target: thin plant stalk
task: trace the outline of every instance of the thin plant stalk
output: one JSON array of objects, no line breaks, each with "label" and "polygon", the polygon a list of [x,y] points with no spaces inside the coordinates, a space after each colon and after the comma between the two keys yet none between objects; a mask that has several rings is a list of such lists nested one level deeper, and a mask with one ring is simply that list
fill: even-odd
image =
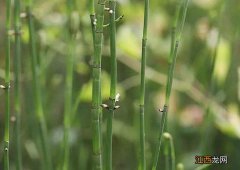
[{"label": "thin plant stalk", "polygon": [[96,20],[95,9],[94,0],[90,0],[89,8],[90,18],[91,24],[92,34],[93,42],[95,42],[95,30]]},{"label": "thin plant stalk", "polygon": [[169,153],[169,143],[167,143],[165,137],[165,132],[163,135],[163,153],[165,164],[165,170],[170,170],[170,163],[169,165],[170,161],[169,158],[170,160]]},{"label": "thin plant stalk", "polygon": [[146,168],[145,148],[145,124],[144,113],[145,95],[145,75],[146,57],[147,38],[148,28],[148,24],[149,6],[149,0],[145,0],[144,15],[144,24],[143,29],[142,46],[142,50],[141,69],[141,75],[140,100],[140,168],[141,170],[145,170]]},{"label": "thin plant stalk", "polygon": [[14,98],[15,100],[15,104],[14,109],[15,107],[16,121],[15,133],[16,135],[16,168],[17,170],[21,170],[22,168],[22,161],[21,142],[21,119],[20,115],[21,116],[20,89],[20,80],[21,68],[20,70],[21,62],[21,58],[20,60],[21,54],[21,32],[20,13],[20,0],[14,0],[14,19],[15,39],[15,47],[14,70],[15,90],[15,94]]},{"label": "thin plant stalk", "polygon": [[31,8],[31,2],[28,2],[26,6],[27,15],[28,19],[29,39],[31,54],[31,66],[33,81],[34,102],[34,103],[36,110],[35,110],[40,130],[40,137],[42,146],[43,154],[43,166],[45,170],[52,170],[51,153],[49,149],[49,145],[48,140],[49,140],[47,132],[47,127],[43,110],[41,95],[41,89],[39,80],[40,76],[38,70],[39,66],[37,64],[37,57],[36,44],[36,40],[35,36],[36,36],[34,23],[34,19],[32,15]]},{"label": "thin plant stalk", "polygon": [[109,100],[110,100],[109,112],[107,116],[107,137],[106,156],[106,170],[112,170],[112,120],[114,116],[115,107],[116,101],[116,95],[117,75],[117,70],[116,51],[116,30],[115,15],[116,1],[114,0],[110,0],[109,3],[109,14],[110,30],[109,28],[110,34],[110,45],[111,65],[111,77],[110,92],[110,96]]},{"label": "thin plant stalk", "polygon": [[10,137],[9,131],[10,105],[10,66],[11,48],[11,39],[10,35],[11,23],[11,0],[6,0],[6,36],[7,34],[6,41],[6,49],[5,68],[5,84],[3,87],[5,90],[6,95],[5,96],[5,119],[4,140],[4,170],[9,170],[9,135]]},{"label": "thin plant stalk", "polygon": [[[101,96],[101,60],[102,54],[103,32],[104,13],[105,7],[105,0],[99,0],[96,7],[96,23],[94,17],[93,21],[91,18],[92,27],[92,31],[94,28],[93,37],[94,51],[94,55],[92,59],[92,132],[93,140],[92,138],[93,156],[93,169],[102,169],[102,156],[101,135],[101,124],[102,110],[101,105],[100,107],[102,101]],[[91,0],[90,15],[95,14],[94,12],[94,8],[93,6],[94,2],[95,1]]]},{"label": "thin plant stalk", "polygon": [[167,148],[166,148],[168,153],[167,157],[170,157],[165,159],[167,159],[167,166],[168,166],[170,170],[175,170],[175,151],[174,146],[173,139],[171,135],[172,134],[166,133],[163,134],[164,140],[166,142],[164,142]]},{"label": "thin plant stalk", "polygon": [[[158,160],[160,152],[161,146],[162,136],[165,129],[165,124],[167,117],[168,110],[170,97],[171,93],[173,77],[176,60],[178,48],[181,37],[182,31],[184,26],[189,0],[184,0],[181,6],[179,6],[178,6],[175,17],[172,32],[172,38],[170,55],[169,60],[169,66],[167,79],[167,83],[165,97],[166,100],[164,106],[163,110],[161,110],[162,116],[160,124],[159,136],[156,151],[154,157],[154,161],[153,163],[152,170],[156,170],[157,168]],[[180,16],[181,8],[180,10],[181,7],[183,8],[182,13]]]},{"label": "thin plant stalk", "polygon": [[73,12],[74,2],[73,0],[67,0],[67,13],[68,21],[67,23],[69,27],[68,27],[66,35],[67,35],[68,45],[67,44],[68,51],[67,62],[65,90],[65,100],[64,119],[64,151],[63,158],[64,156],[63,163],[63,170],[68,170],[69,168],[69,161],[70,157],[69,152],[70,154],[69,137],[69,132],[71,127],[72,113],[72,93],[73,73],[73,61],[75,50],[75,44],[74,33],[73,22],[72,16]]}]

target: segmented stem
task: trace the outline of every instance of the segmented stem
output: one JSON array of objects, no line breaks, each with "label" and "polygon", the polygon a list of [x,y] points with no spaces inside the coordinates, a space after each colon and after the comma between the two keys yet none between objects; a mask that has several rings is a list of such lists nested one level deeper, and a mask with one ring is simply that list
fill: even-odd
[{"label": "segmented stem", "polygon": [[[184,0],[181,6],[179,5],[177,8],[175,17],[172,30],[171,47],[171,49],[169,59],[169,66],[167,79],[167,83],[165,97],[166,99],[163,111],[162,112],[162,116],[160,126],[159,136],[156,150],[154,158],[154,162],[152,168],[152,170],[156,170],[161,147],[162,136],[164,131],[166,122],[167,120],[167,116],[169,104],[169,101],[171,93],[173,77],[176,60],[178,48],[181,37],[181,36],[185,21],[187,10],[189,0]],[[181,10],[180,9],[182,6],[183,10],[181,17],[180,14]]]},{"label": "segmented stem", "polygon": [[15,90],[15,95],[14,97],[15,101],[15,105],[16,123],[15,131],[16,139],[16,168],[17,170],[21,170],[22,168],[22,159],[21,144],[21,140],[20,136],[21,132],[21,116],[20,89],[20,77],[21,71],[20,67],[21,63],[21,32],[20,13],[20,0],[14,0],[14,20],[15,40],[15,46],[14,65],[14,70]]},{"label": "segmented stem", "polygon": [[9,134],[10,108],[10,66],[11,48],[11,38],[9,33],[11,28],[11,0],[6,0],[6,33],[7,37],[6,48],[5,69],[5,94],[6,92],[5,99],[5,120],[4,139],[4,170],[9,170],[9,138],[10,134]]},{"label": "segmented stem", "polygon": [[144,113],[145,95],[145,75],[146,57],[147,38],[148,23],[149,7],[149,0],[145,0],[144,11],[144,23],[143,30],[142,45],[142,49],[141,68],[141,75],[140,100],[140,168],[141,170],[145,170],[146,168],[145,149],[145,124]]},{"label": "segmented stem", "polygon": [[116,2],[115,0],[111,0],[109,1],[109,5],[110,31],[110,45],[111,65],[111,75],[110,94],[110,101],[109,112],[107,116],[107,135],[106,162],[106,169],[108,170],[112,170],[112,120],[114,116],[114,110],[116,102],[116,95],[117,75],[117,70],[116,51],[116,31],[115,14]]},{"label": "segmented stem", "polygon": [[41,95],[41,89],[39,79],[39,75],[40,76],[38,71],[39,66],[37,64],[37,59],[36,44],[36,40],[35,35],[36,37],[34,22],[32,14],[31,9],[30,3],[28,3],[26,7],[26,8],[28,19],[29,38],[31,53],[31,64],[32,70],[33,84],[34,98],[34,102],[36,110],[36,114],[40,129],[40,135],[43,151],[43,163],[46,170],[52,170],[51,153],[49,149],[48,139],[47,130],[47,126],[46,124],[44,115],[43,110]]},{"label": "segmented stem", "polygon": [[[99,0],[97,4],[96,13],[96,25],[95,22],[95,17],[93,17],[91,19],[93,34],[94,51],[94,55],[92,59],[92,112],[92,132],[93,137],[92,141],[93,149],[93,169],[102,169],[102,157],[101,136],[101,122],[102,110],[100,106],[101,104],[101,60],[102,52],[103,32],[104,12],[105,4],[105,0]],[[94,12],[93,1],[91,1],[92,6],[90,10],[90,15],[94,16]]]}]

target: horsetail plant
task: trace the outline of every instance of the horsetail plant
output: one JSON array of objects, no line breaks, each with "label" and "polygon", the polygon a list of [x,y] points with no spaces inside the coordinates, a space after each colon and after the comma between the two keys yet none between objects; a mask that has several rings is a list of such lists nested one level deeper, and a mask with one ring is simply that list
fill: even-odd
[{"label": "horsetail plant", "polygon": [[[94,0],[90,0],[90,14],[92,29],[94,49],[94,55],[92,59],[92,129],[93,137],[92,141],[93,153],[93,169],[102,169],[102,157],[101,136],[101,120],[102,115],[101,100],[102,102],[101,95],[101,58],[102,54],[103,32],[104,15],[105,7],[105,0],[99,0],[96,7],[96,13],[95,15],[94,6]],[[96,19],[95,18],[96,15]]]},{"label": "horsetail plant", "polygon": [[16,121],[15,131],[16,139],[16,168],[17,170],[21,170],[22,168],[22,161],[21,142],[20,132],[21,126],[21,116],[20,89],[20,80],[21,68],[20,70],[21,61],[20,56],[21,58],[21,32],[20,13],[20,0],[14,0],[14,20],[15,40],[15,46],[14,65],[14,70],[15,90],[15,94],[14,98],[15,100],[15,104],[14,109],[15,107]]},{"label": "horsetail plant", "polygon": [[[163,110],[159,109],[162,114],[162,116],[160,124],[159,135],[156,151],[154,156],[154,160],[152,168],[152,170],[156,170],[158,162],[158,160],[160,152],[162,137],[163,133],[165,129],[165,124],[167,117],[170,96],[172,87],[172,83],[174,71],[175,64],[176,62],[177,52],[179,44],[181,38],[181,34],[184,26],[187,10],[189,0],[185,0],[181,3],[183,4],[177,8],[176,14],[172,30],[171,46],[169,61],[169,66],[167,79],[167,83],[165,97],[165,102]],[[183,8],[182,13],[182,14],[180,17],[181,8]]]},{"label": "horsetail plant", "polygon": [[6,41],[7,46],[6,50],[5,67],[5,85],[1,85],[1,88],[5,90],[6,93],[5,98],[5,120],[4,139],[4,170],[9,170],[9,135],[10,137],[9,131],[10,105],[10,66],[11,48],[11,25],[11,0],[6,0],[6,36],[7,34]]},{"label": "horsetail plant", "polygon": [[117,76],[117,69],[116,50],[116,30],[115,15],[116,1],[114,0],[110,0],[109,3],[109,22],[110,30],[109,28],[110,34],[110,43],[111,67],[111,77],[110,90],[110,94],[109,101],[110,99],[110,104],[108,108],[109,112],[107,116],[107,139],[106,144],[107,142],[106,153],[106,170],[112,170],[112,121],[114,116],[114,112],[117,107],[118,109],[118,106],[116,106],[116,103],[119,99],[119,94],[116,94]]},{"label": "horsetail plant", "polygon": [[75,40],[74,38],[76,30],[74,27],[72,15],[73,15],[74,5],[74,0],[67,0],[67,19],[68,17],[67,25],[69,26],[66,35],[68,42],[67,48],[68,48],[67,64],[66,75],[65,95],[65,99],[64,118],[64,144],[63,165],[62,169],[64,170],[68,170],[69,168],[69,154],[70,150],[69,141],[69,132],[71,127],[72,113],[72,93],[73,73],[73,61],[75,49]]},{"label": "horsetail plant", "polygon": [[145,170],[146,168],[145,149],[145,124],[144,113],[145,95],[145,74],[146,58],[146,54],[147,38],[148,22],[149,0],[145,0],[144,15],[144,24],[143,29],[142,46],[142,50],[141,69],[141,78],[140,97],[140,168],[141,170]]},{"label": "horsetail plant", "polygon": [[36,39],[36,35],[35,31],[34,20],[31,9],[31,5],[32,1],[30,0],[29,0],[27,4],[26,5],[26,9],[28,21],[29,36],[29,40],[31,53],[31,66],[33,81],[34,102],[36,109],[35,111],[39,125],[40,131],[40,137],[42,146],[43,154],[43,166],[45,170],[52,170],[51,153],[49,149],[48,136],[47,131],[47,127],[43,110],[41,95],[41,89],[39,81],[39,76],[40,76],[38,71],[39,67],[37,63]]},{"label": "horsetail plant", "polygon": [[90,16],[91,26],[92,32],[93,44],[95,41],[95,30],[96,20],[95,11],[95,7],[94,0],[90,0],[89,9]]},{"label": "horsetail plant", "polygon": [[165,169],[175,170],[175,151],[174,146],[173,139],[170,133],[164,132],[166,133],[163,133],[164,142],[166,147],[167,152],[166,165],[168,168]]}]

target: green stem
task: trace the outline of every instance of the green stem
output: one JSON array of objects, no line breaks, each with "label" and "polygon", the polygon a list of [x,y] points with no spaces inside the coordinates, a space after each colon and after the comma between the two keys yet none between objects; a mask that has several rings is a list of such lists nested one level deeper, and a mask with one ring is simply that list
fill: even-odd
[{"label": "green stem", "polygon": [[[97,4],[96,13],[96,18],[97,20],[96,25],[93,25],[93,21],[91,18],[92,26],[92,30],[94,30],[93,35],[94,50],[94,54],[92,64],[92,80],[93,78],[92,85],[92,133],[93,137],[92,141],[93,151],[93,169],[102,169],[102,156],[101,135],[101,120],[102,110],[100,106],[101,104],[101,60],[102,52],[103,32],[104,12],[105,4],[105,0],[99,0]],[[91,2],[92,6],[90,10],[90,14],[94,14],[93,0]]]},{"label": "green stem", "polygon": [[117,69],[116,50],[116,30],[115,15],[116,1],[114,0],[110,0],[109,3],[109,10],[110,30],[110,45],[111,65],[111,75],[110,94],[110,101],[109,112],[107,118],[107,141],[106,164],[106,169],[108,170],[112,170],[112,120],[114,116],[114,113],[116,101],[116,95],[117,75]]},{"label": "green stem", "polygon": [[[106,146],[106,170],[112,170],[112,122],[114,114],[114,111],[111,109],[108,114],[107,117],[107,137],[106,141],[107,139]],[[112,103],[113,106],[115,102],[114,101],[110,103]]]},{"label": "green stem", "polygon": [[92,32],[93,42],[95,42],[95,30],[96,20],[95,11],[94,0],[90,0],[90,5],[89,9],[90,15],[91,26]]},{"label": "green stem", "polygon": [[168,160],[168,166],[170,170],[175,170],[175,151],[174,146],[173,139],[171,135],[172,134],[166,133],[164,133],[163,136],[165,140],[165,144],[167,145],[168,153],[170,153],[170,158]]},{"label": "green stem", "polygon": [[14,95],[15,102],[16,122],[15,132],[16,136],[16,160],[16,168],[17,170],[21,170],[22,168],[22,161],[21,142],[20,136],[21,132],[20,130],[21,128],[21,112],[20,93],[20,76],[21,72],[20,68],[21,62],[20,58],[21,56],[21,32],[20,13],[20,0],[15,0],[14,3],[14,17],[15,37],[15,51],[14,66],[14,70],[15,90],[15,97]]},{"label": "green stem", "polygon": [[144,113],[145,95],[145,75],[146,57],[147,38],[148,23],[149,7],[149,0],[145,0],[144,15],[144,24],[143,29],[142,46],[142,50],[141,69],[141,75],[140,100],[140,168],[141,170],[145,170],[146,168],[145,149],[145,125],[144,121],[145,121],[144,117]]},{"label": "green stem", "polygon": [[43,159],[44,169],[48,170],[52,170],[51,160],[51,156],[49,148],[47,131],[47,127],[43,111],[41,96],[41,89],[39,79],[40,76],[38,70],[39,72],[39,67],[37,64],[36,42],[35,35],[36,37],[34,23],[30,5],[29,6],[29,2],[26,7],[26,9],[28,17],[29,39],[31,52],[31,62],[33,81],[34,101],[36,109],[36,114],[40,129],[40,136],[42,145],[43,153]]},{"label": "green stem", "polygon": [[110,44],[111,62],[111,78],[110,93],[110,97],[111,99],[115,99],[116,93],[117,75],[117,69],[116,52],[116,30],[115,15],[116,1],[114,0],[110,0],[109,2],[110,12],[109,10],[110,18]]},{"label": "green stem", "polygon": [[6,31],[7,39],[6,46],[7,46],[6,50],[5,69],[5,93],[6,91],[5,100],[5,121],[4,138],[4,170],[9,170],[9,131],[10,105],[10,66],[11,48],[11,38],[9,32],[11,28],[11,0],[6,0]]},{"label": "green stem", "polygon": [[[159,136],[156,150],[154,158],[154,162],[153,165],[152,170],[156,170],[159,156],[161,147],[162,134],[163,134],[165,127],[165,122],[167,122],[167,116],[169,104],[170,97],[171,93],[173,77],[176,60],[178,48],[181,37],[182,31],[184,26],[187,10],[187,8],[189,0],[184,0],[183,5],[181,6],[179,5],[176,11],[176,13],[173,25],[172,34],[171,33],[172,37],[171,48],[169,60],[169,66],[167,79],[167,83],[165,97],[166,99],[163,111],[160,127]],[[181,17],[180,14],[180,8],[183,7],[183,11]],[[177,30],[177,32],[174,31]]]},{"label": "green stem", "polygon": [[160,152],[162,140],[162,137],[164,130],[165,123],[167,115],[167,111],[168,107],[165,105],[164,104],[164,108],[162,112],[162,116],[160,124],[159,134],[158,141],[154,157],[154,161],[153,163],[152,170],[156,170],[157,168],[158,160]]},{"label": "green stem", "polygon": [[72,93],[73,73],[73,68],[74,60],[73,62],[75,48],[74,31],[73,33],[74,28],[71,28],[72,22],[71,16],[73,12],[73,8],[74,4],[73,0],[67,0],[67,17],[68,17],[66,38],[68,41],[67,49],[68,53],[67,60],[66,76],[65,89],[65,98],[64,117],[64,144],[63,165],[62,169],[64,170],[68,170],[69,168],[69,162],[70,154],[69,156],[70,151],[69,140],[69,132],[71,127],[72,113]]}]

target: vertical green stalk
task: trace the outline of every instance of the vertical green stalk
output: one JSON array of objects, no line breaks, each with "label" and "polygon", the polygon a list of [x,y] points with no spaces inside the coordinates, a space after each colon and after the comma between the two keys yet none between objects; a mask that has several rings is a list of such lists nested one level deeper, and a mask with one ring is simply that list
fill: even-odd
[{"label": "vertical green stalk", "polygon": [[65,95],[65,99],[64,118],[64,145],[63,164],[62,169],[64,170],[68,170],[69,168],[69,154],[70,150],[69,141],[69,132],[71,127],[72,113],[72,92],[73,72],[73,61],[75,48],[74,31],[72,20],[71,15],[72,17],[74,3],[73,0],[67,0],[67,17],[68,17],[66,39],[68,40],[68,50],[67,63],[66,76]]},{"label": "vertical green stalk", "polygon": [[43,164],[44,170],[52,170],[51,153],[49,149],[48,137],[47,130],[47,126],[46,124],[44,115],[43,110],[41,95],[41,89],[39,79],[40,81],[39,67],[37,64],[36,42],[35,35],[36,37],[34,22],[31,10],[31,1],[28,1],[26,8],[28,19],[29,39],[31,54],[31,66],[33,81],[34,100],[34,104],[36,109],[36,114],[39,125],[40,131],[40,135],[43,153]]},{"label": "vertical green stalk", "polygon": [[146,57],[147,38],[148,23],[149,7],[149,0],[145,0],[144,15],[144,24],[143,29],[142,46],[142,50],[141,69],[141,75],[140,100],[140,168],[141,170],[145,170],[146,168],[145,149],[145,124],[144,113],[145,95],[145,75]]},{"label": "vertical green stalk", "polygon": [[11,39],[10,35],[11,23],[11,0],[6,0],[6,28],[7,40],[6,49],[5,68],[5,84],[4,88],[6,93],[5,98],[5,121],[4,138],[4,170],[9,170],[9,127],[10,109],[10,66],[11,48]]},{"label": "vertical green stalk", "polygon": [[64,138],[63,140],[64,144],[63,148],[64,148],[63,160],[63,164],[62,169],[64,170],[68,170],[69,168],[69,152],[70,148],[69,143],[69,133],[71,125],[72,113],[72,91],[73,71],[73,62],[75,47],[74,32],[74,28],[72,28],[73,24],[73,22],[71,16],[72,16],[74,3],[73,0],[67,0],[67,15],[68,19],[67,26],[68,29],[67,30],[68,50],[67,63],[66,80],[65,91],[65,98],[64,117]]},{"label": "vertical green stalk", "polygon": [[111,65],[111,77],[110,92],[110,96],[109,100],[110,100],[109,112],[107,116],[107,139],[106,158],[106,169],[108,170],[112,170],[112,121],[114,114],[115,107],[116,101],[116,95],[117,75],[117,70],[116,51],[116,30],[115,15],[116,1],[114,0],[110,0],[109,3],[109,12],[110,32],[110,45]]},{"label": "vertical green stalk", "polygon": [[[101,122],[102,108],[100,107],[101,103],[101,58],[102,54],[103,32],[104,13],[105,7],[105,0],[99,0],[97,4],[96,11],[96,24],[95,21],[95,17],[93,21],[91,18],[92,27],[92,31],[94,29],[93,37],[94,49],[94,55],[92,61],[92,114],[92,133],[93,137],[92,141],[93,151],[93,169],[102,169],[102,156],[101,135]],[[94,14],[93,0],[91,0],[90,14]]]},{"label": "vertical green stalk", "polygon": [[21,32],[20,13],[20,0],[15,0],[14,3],[14,19],[15,39],[15,51],[14,66],[14,70],[15,90],[15,104],[16,122],[15,132],[16,136],[16,168],[17,170],[21,170],[22,168],[22,159],[21,144],[21,140],[20,136],[21,132],[21,113],[20,94],[20,79],[21,71],[20,67],[21,63],[20,56],[21,58]]},{"label": "vertical green stalk", "polygon": [[96,22],[95,9],[94,0],[90,0],[89,9],[90,16],[91,26],[92,32],[93,42],[95,42],[95,26]]},{"label": "vertical green stalk", "polygon": [[172,134],[166,133],[164,133],[163,136],[165,140],[165,142],[164,142],[167,147],[168,153],[170,153],[170,157],[168,154],[169,158],[167,158],[168,162],[167,163],[170,170],[175,170],[175,152],[174,148],[173,139],[171,135]]},{"label": "vertical green stalk", "polygon": [[[165,97],[166,99],[163,110],[160,112],[162,112],[162,116],[160,124],[159,136],[156,151],[154,157],[154,161],[153,163],[152,170],[156,170],[161,147],[162,136],[165,128],[165,124],[167,117],[168,109],[169,105],[169,101],[171,93],[173,77],[176,60],[178,47],[180,42],[181,36],[185,21],[187,10],[189,0],[184,0],[184,1],[181,6],[178,6],[176,13],[172,30],[172,36],[171,40],[172,40],[171,44],[171,48],[169,60],[169,66],[167,79],[167,83]],[[182,13],[182,14],[180,17],[181,7],[183,8]]]}]

